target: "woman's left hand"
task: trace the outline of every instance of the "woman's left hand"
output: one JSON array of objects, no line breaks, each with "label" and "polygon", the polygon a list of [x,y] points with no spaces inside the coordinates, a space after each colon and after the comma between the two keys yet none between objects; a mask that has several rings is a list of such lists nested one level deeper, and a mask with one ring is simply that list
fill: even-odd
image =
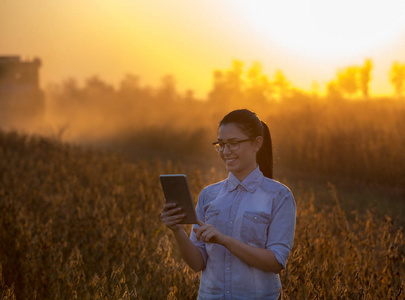
[{"label": "woman's left hand", "polygon": [[203,239],[201,240],[208,243],[214,243],[221,244],[221,245],[225,243],[227,236],[219,232],[213,225],[209,224],[207,224],[199,220],[198,219],[198,224],[201,227],[197,228],[193,228],[194,233],[195,232],[197,240]]}]

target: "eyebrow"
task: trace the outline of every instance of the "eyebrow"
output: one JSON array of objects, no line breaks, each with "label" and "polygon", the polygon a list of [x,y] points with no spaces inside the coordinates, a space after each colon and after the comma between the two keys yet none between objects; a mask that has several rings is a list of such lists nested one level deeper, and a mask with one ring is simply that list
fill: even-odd
[{"label": "eyebrow", "polygon": [[240,138],[234,137],[236,138],[231,138],[226,140],[220,139],[217,140],[219,141],[234,141],[241,140],[244,138]]}]

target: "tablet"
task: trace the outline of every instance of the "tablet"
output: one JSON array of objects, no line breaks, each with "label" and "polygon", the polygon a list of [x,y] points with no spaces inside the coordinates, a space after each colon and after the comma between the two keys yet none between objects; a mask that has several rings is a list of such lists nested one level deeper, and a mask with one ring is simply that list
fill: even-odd
[{"label": "tablet", "polygon": [[179,223],[184,224],[197,224],[197,218],[189,187],[188,184],[186,175],[182,174],[169,174],[165,175],[160,175],[160,179],[162,188],[166,199],[166,203],[176,203],[178,207],[183,207],[183,213],[187,216]]}]

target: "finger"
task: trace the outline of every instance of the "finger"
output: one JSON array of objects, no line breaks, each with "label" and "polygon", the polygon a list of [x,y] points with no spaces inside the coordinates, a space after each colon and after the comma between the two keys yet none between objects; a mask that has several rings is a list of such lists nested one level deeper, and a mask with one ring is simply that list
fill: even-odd
[{"label": "finger", "polygon": [[175,207],[176,207],[176,203],[168,203],[164,205],[163,210],[163,211],[167,211]]},{"label": "finger", "polygon": [[179,214],[182,210],[182,208],[180,207],[176,208],[173,208],[169,210],[163,212],[161,216],[163,217],[167,216],[171,216]]},{"label": "finger", "polygon": [[180,207],[176,208],[174,208],[170,210],[167,212],[169,216],[170,215],[175,215],[180,213],[183,209]]},{"label": "finger", "polygon": [[193,228],[193,230],[195,234],[196,239],[199,241],[198,230],[197,228]]},{"label": "finger", "polygon": [[181,215],[176,215],[168,217],[172,220],[175,220],[180,219],[180,220],[185,218],[186,215],[184,214],[179,214]]},{"label": "finger", "polygon": [[200,235],[203,240],[205,240],[207,233],[208,232],[202,232]]},{"label": "finger", "polygon": [[171,222],[164,224],[168,227],[173,227],[177,225],[181,225],[182,224],[178,221],[174,222]]},{"label": "finger", "polygon": [[173,218],[164,220],[165,225],[168,226],[172,226],[180,224],[180,223],[184,218],[184,216],[176,216],[176,218]]},{"label": "finger", "polygon": [[211,229],[213,228],[209,228],[205,231],[204,231],[203,235],[205,239],[210,239],[208,238],[212,236],[216,233]]},{"label": "finger", "polygon": [[201,236],[201,234],[205,231],[201,229],[203,228],[194,228],[196,229],[195,233],[196,231],[196,238],[199,240]]},{"label": "finger", "polygon": [[208,243],[209,241],[210,243],[212,236],[213,238],[213,234],[211,233],[207,233],[204,238],[204,241]]},{"label": "finger", "polygon": [[206,236],[206,241],[208,242],[213,238],[215,237],[215,232],[209,232]]},{"label": "finger", "polygon": [[197,220],[199,226],[202,226],[207,225],[205,223],[200,220]]},{"label": "finger", "polygon": [[199,221],[201,225],[200,226],[202,227],[197,228],[196,235],[201,236],[205,236],[209,230],[212,230],[210,229],[214,227],[213,226],[209,224],[206,224],[202,222],[199,220],[197,221]]},{"label": "finger", "polygon": [[203,227],[205,228],[200,227],[201,233],[200,231],[200,235],[203,240],[203,241],[207,241],[207,236],[209,233],[211,229],[209,228],[211,227]]},{"label": "finger", "polygon": [[174,222],[183,220],[185,218],[185,214],[181,214],[183,215],[176,215],[164,218],[164,222]]}]

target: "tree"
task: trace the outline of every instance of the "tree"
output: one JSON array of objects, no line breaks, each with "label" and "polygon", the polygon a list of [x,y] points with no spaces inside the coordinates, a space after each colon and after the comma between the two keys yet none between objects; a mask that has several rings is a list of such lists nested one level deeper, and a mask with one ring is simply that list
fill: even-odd
[{"label": "tree", "polygon": [[60,98],[71,99],[80,99],[82,94],[80,88],[76,79],[72,78],[67,78],[69,79],[64,80],[60,89],[59,90]]},{"label": "tree", "polygon": [[371,73],[373,66],[372,59],[366,59],[363,66],[350,66],[345,68],[338,71],[336,75],[336,79],[331,81],[328,85],[327,88],[328,95],[334,98],[339,98],[344,95],[349,97],[356,95],[360,91],[365,98],[369,98],[369,84],[371,80]]},{"label": "tree", "polygon": [[248,101],[255,104],[262,104],[266,103],[266,101],[270,99],[273,89],[272,85],[268,77],[262,73],[262,68],[261,63],[255,62],[247,72],[246,77],[246,83],[245,96]]},{"label": "tree", "polygon": [[114,95],[115,92],[114,87],[103,80],[99,77],[95,75],[86,80],[86,83],[83,90],[85,94],[89,99],[91,98],[98,99],[102,98],[104,99],[105,97]]},{"label": "tree", "polygon": [[227,79],[227,83],[229,86],[229,88],[239,94],[240,94],[243,88],[244,81],[243,78],[243,73],[244,63],[240,61],[236,60],[234,60],[232,65],[232,69],[228,71],[226,75]]},{"label": "tree", "polygon": [[169,75],[163,76],[161,79],[161,85],[158,90],[157,94],[157,98],[159,102],[165,103],[176,100],[178,96],[176,85],[176,80],[174,76],[170,74]]},{"label": "tree", "polygon": [[371,59],[366,59],[363,66],[359,70],[359,80],[360,88],[364,97],[368,98],[369,96],[369,83],[371,79],[371,71],[373,67],[373,63],[372,63]]},{"label": "tree", "polygon": [[225,108],[228,108],[228,106],[243,102],[243,90],[245,82],[243,76],[243,62],[235,60],[232,65],[232,69],[225,71],[215,70],[213,76],[213,87],[209,94],[209,99],[215,103],[216,105],[220,105]]},{"label": "tree", "polygon": [[404,86],[405,80],[405,64],[401,64],[397,62],[394,62],[391,68],[390,73],[390,81],[394,88],[395,93],[398,97],[402,97],[403,95]]},{"label": "tree", "polygon": [[124,79],[121,80],[120,85],[120,92],[125,93],[132,93],[140,90],[140,77],[132,74],[126,74],[124,78]]},{"label": "tree", "polygon": [[350,96],[356,94],[359,88],[357,77],[359,68],[355,66],[351,66],[338,72],[337,77],[337,83],[336,81],[337,86],[343,93],[348,95]]},{"label": "tree", "polygon": [[327,84],[327,94],[328,98],[335,100],[341,100],[343,97],[341,90],[339,89],[337,83],[334,81],[332,81]]},{"label": "tree", "polygon": [[286,97],[288,93],[290,85],[284,74],[281,70],[277,70],[274,76],[273,86],[276,88],[278,96],[281,99]]}]

